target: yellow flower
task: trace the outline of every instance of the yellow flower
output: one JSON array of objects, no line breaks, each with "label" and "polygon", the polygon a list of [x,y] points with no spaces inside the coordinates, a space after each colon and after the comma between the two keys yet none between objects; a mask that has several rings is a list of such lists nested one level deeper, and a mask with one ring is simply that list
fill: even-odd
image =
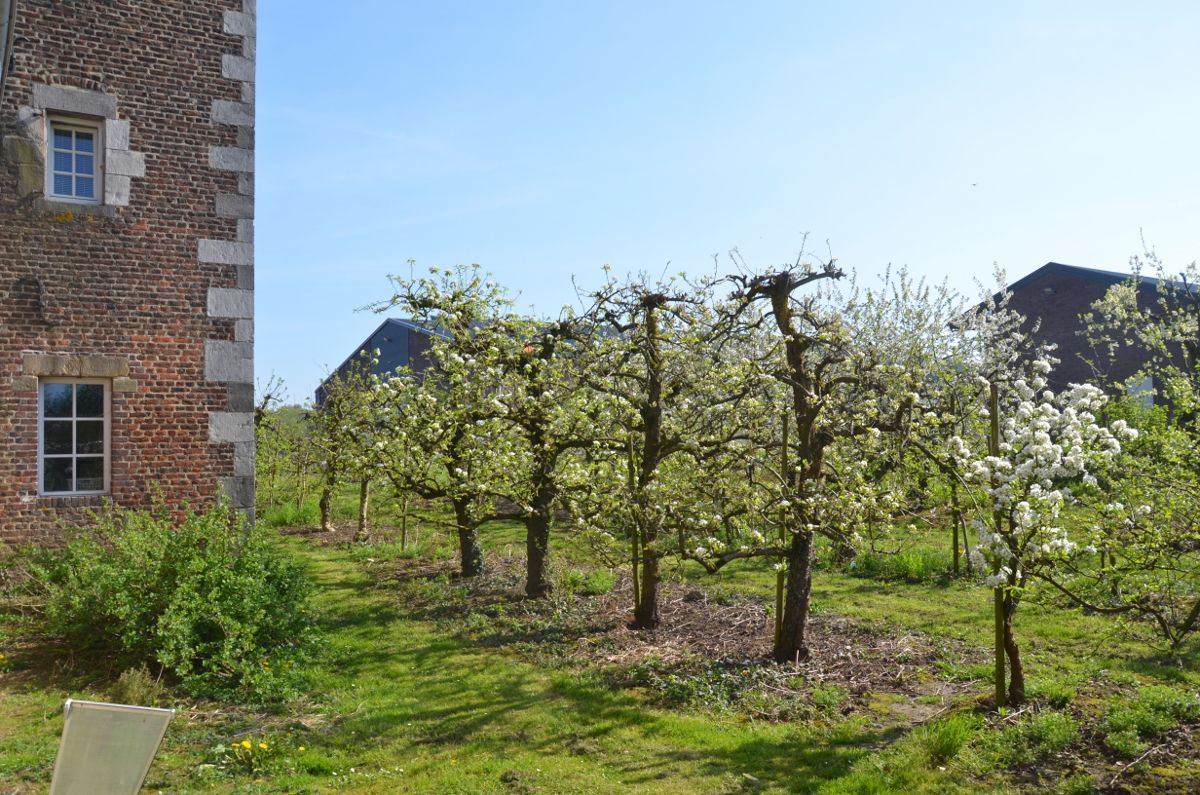
[{"label": "yellow flower", "polygon": [[306,747],[304,746],[299,746],[298,749],[299,752],[302,752],[306,751]]},{"label": "yellow flower", "polygon": [[249,740],[244,740],[240,743],[243,748],[249,749],[253,746],[252,745]]},{"label": "yellow flower", "polygon": [[268,744],[264,742],[260,742],[258,745],[259,748],[264,750],[268,749]]}]

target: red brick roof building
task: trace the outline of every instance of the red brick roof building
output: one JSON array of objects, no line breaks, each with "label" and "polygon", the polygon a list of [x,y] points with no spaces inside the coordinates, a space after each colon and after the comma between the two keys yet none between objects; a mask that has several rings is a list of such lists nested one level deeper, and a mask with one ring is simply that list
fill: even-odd
[{"label": "red brick roof building", "polygon": [[252,510],[254,483],[253,374],[253,255],[255,0],[107,0],[91,2],[0,1],[0,282],[0,540],[30,540],[54,531],[58,521],[81,521],[106,498],[121,506],[145,506],[157,490],[169,506],[210,504],[223,491],[239,507]]}]

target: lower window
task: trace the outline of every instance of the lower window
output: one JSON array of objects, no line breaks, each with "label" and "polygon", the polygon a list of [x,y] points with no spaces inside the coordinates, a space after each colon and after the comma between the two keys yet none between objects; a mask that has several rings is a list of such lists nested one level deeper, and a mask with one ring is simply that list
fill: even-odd
[{"label": "lower window", "polygon": [[105,493],[108,489],[109,457],[109,387],[106,381],[42,379],[39,388],[39,492],[44,495],[76,495]]}]

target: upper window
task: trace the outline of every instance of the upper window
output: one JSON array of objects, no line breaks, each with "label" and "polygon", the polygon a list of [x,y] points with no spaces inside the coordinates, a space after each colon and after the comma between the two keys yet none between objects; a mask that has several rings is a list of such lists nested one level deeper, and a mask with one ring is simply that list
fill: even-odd
[{"label": "upper window", "polygon": [[49,140],[47,164],[47,196],[55,199],[85,203],[99,203],[102,187],[100,154],[102,150],[99,124],[83,120],[51,117],[49,121]]},{"label": "upper window", "polygon": [[99,494],[108,491],[109,453],[109,406],[108,383],[104,381],[43,379],[39,387],[39,492],[45,495]]}]

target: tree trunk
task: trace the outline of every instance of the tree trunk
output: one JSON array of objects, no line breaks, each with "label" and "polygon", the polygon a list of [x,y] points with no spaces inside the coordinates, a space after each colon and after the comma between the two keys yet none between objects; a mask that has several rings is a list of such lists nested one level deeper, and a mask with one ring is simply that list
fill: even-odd
[{"label": "tree trunk", "polygon": [[776,618],[780,623],[776,633],[773,656],[777,662],[794,662],[808,660],[809,650],[806,643],[806,631],[809,614],[811,594],[812,531],[804,530],[793,534],[789,550],[787,578],[782,616]]},{"label": "tree trunk", "polygon": [[644,544],[642,558],[638,594],[639,598],[635,605],[634,620],[631,627],[635,629],[653,629],[660,624],[657,595],[660,578],[660,556],[656,549]]},{"label": "tree trunk", "polygon": [[460,548],[461,572],[463,577],[472,577],[479,576],[483,571],[483,558],[481,549],[479,545],[475,527],[470,518],[466,503],[455,501],[453,505]]},{"label": "tree trunk", "polygon": [[332,494],[336,484],[336,478],[331,468],[327,468],[325,480],[319,502],[320,514],[320,530],[327,532],[332,532],[334,528],[331,517],[332,505]]},{"label": "tree trunk", "polygon": [[960,573],[960,555],[959,532],[962,520],[962,516],[959,504],[959,499],[957,482],[951,479],[951,492],[952,514],[953,527],[952,531],[953,539],[953,576],[958,577]]},{"label": "tree trunk", "polygon": [[401,530],[401,551],[407,550],[408,540],[408,525],[409,503],[409,496],[402,497]]},{"label": "tree trunk", "polygon": [[357,523],[357,529],[354,541],[359,543],[366,542],[369,538],[368,518],[370,494],[370,478],[363,478],[360,480],[359,501]]},{"label": "tree trunk", "polygon": [[526,595],[531,598],[543,598],[549,595],[552,589],[548,574],[548,554],[551,517],[548,509],[542,510],[535,505],[534,510],[526,519],[527,572],[525,590]]},{"label": "tree trunk", "polygon": [[1020,657],[1020,653],[1013,634],[1013,621],[1016,608],[1016,600],[1009,594],[1003,598],[1004,622],[1003,640],[1005,652],[1009,663],[1010,681],[1008,689],[1008,706],[1013,707],[1021,706],[1025,699],[1025,687],[1022,663]]},{"label": "tree trunk", "polygon": [[995,586],[993,590],[994,603],[993,607],[994,617],[994,684],[996,707],[1001,708],[1007,706],[1005,666],[1006,647],[1004,595],[1002,586]]}]

